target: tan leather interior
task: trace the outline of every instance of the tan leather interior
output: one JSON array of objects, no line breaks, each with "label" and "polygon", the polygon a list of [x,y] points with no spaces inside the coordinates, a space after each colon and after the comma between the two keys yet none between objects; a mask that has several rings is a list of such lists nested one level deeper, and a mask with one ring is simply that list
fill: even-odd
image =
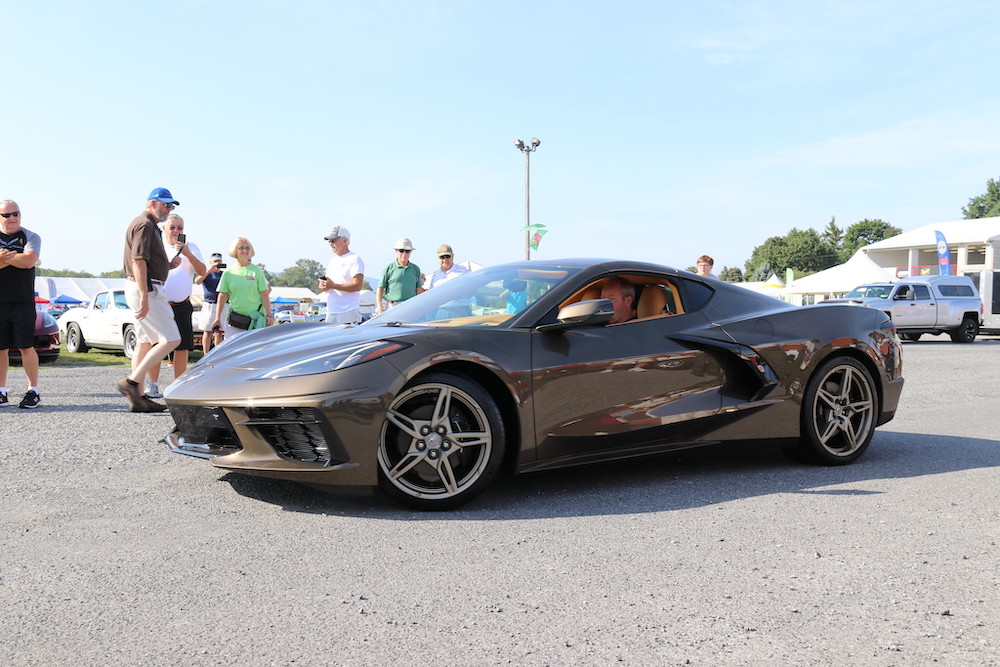
[{"label": "tan leather interior", "polygon": [[667,302],[666,295],[662,287],[655,285],[647,285],[643,289],[636,307],[636,315],[638,319],[657,316],[665,313]]}]

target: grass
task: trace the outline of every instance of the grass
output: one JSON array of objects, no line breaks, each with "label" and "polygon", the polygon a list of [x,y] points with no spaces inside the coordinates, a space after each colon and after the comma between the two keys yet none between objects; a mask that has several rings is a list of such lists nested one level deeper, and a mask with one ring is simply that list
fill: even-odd
[{"label": "grass", "polygon": [[[123,352],[112,350],[91,350],[85,353],[68,353],[64,344],[57,359],[50,362],[45,362],[41,364],[42,369],[57,367],[108,367],[131,368],[131,361],[125,357]],[[189,365],[199,360],[202,356],[201,350],[195,350],[189,354]],[[20,358],[16,355],[10,355],[11,366],[20,366]]]}]

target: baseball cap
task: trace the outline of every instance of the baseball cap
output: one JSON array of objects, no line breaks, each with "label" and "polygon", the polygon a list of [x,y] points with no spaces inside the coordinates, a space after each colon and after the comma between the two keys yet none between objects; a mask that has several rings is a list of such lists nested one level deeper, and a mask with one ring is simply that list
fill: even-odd
[{"label": "baseball cap", "polygon": [[437,255],[439,256],[447,254],[448,255],[454,255],[453,249],[450,245],[446,244],[441,244],[437,249]]},{"label": "baseball cap", "polygon": [[159,187],[152,190],[147,200],[157,200],[166,203],[173,203],[179,206],[180,203],[172,197],[172,195],[168,189]]},{"label": "baseball cap", "polygon": [[412,243],[409,238],[404,237],[400,237],[396,242],[393,248],[399,250],[414,250]]},{"label": "baseball cap", "polygon": [[331,231],[330,234],[324,237],[324,240],[331,241],[341,237],[349,239],[351,235],[349,231],[346,227],[340,226],[334,226]]}]

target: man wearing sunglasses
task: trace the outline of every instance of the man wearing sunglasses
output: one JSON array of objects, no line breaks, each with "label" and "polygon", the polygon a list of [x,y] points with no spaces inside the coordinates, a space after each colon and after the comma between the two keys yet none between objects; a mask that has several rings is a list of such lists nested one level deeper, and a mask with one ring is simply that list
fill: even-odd
[{"label": "man wearing sunglasses", "polygon": [[327,310],[326,323],[361,324],[360,295],[363,285],[365,268],[363,260],[355,253],[350,250],[350,232],[346,227],[338,225],[333,227],[330,233],[324,239],[329,243],[333,256],[329,262],[325,276],[319,280],[318,288],[327,294]]},{"label": "man wearing sunglasses", "polygon": [[470,270],[467,267],[454,263],[454,253],[452,247],[447,244],[443,244],[438,247],[437,252],[440,264],[440,269],[434,272],[429,280],[427,289],[431,289],[436,286],[465,274]]},{"label": "man wearing sunglasses", "polygon": [[396,257],[384,270],[376,292],[376,314],[381,314],[385,309],[383,299],[387,300],[390,307],[409,299],[424,291],[422,287],[423,278],[420,269],[417,265],[410,262],[411,255],[414,248],[409,238],[401,237],[394,246]]},{"label": "man wearing sunglasses", "polygon": [[12,405],[8,399],[7,378],[9,367],[9,349],[14,348],[19,350],[22,364],[29,386],[18,407],[24,409],[37,408],[41,403],[38,384],[39,368],[38,356],[34,346],[34,334],[36,314],[34,302],[35,266],[38,260],[41,242],[39,236],[21,226],[21,213],[17,204],[10,200],[2,200],[0,204],[0,408]]},{"label": "man wearing sunglasses", "polygon": [[127,398],[131,412],[162,412],[167,407],[150,399],[143,394],[141,383],[154,366],[159,366],[163,359],[180,343],[180,335],[164,286],[168,276],[171,261],[164,247],[159,226],[179,203],[166,188],[155,188],[149,195],[145,211],[131,222],[126,232],[123,263],[124,272],[127,280],[125,294],[137,322],[139,341],[153,343],[146,355],[134,354],[132,361],[132,371],[129,376],[118,381],[115,387]]}]

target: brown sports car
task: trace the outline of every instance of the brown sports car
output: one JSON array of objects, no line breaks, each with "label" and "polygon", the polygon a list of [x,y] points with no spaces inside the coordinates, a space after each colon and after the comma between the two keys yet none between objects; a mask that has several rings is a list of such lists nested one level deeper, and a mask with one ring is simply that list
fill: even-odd
[{"label": "brown sports car", "polygon": [[[323,484],[378,485],[390,496],[419,509],[450,509],[474,498],[505,468],[520,473],[736,440],[776,440],[827,466],[849,463],[866,451],[876,427],[893,418],[902,387],[900,344],[890,319],[880,310],[847,305],[797,307],[731,284],[656,265],[608,259],[509,263],[472,272],[411,299],[358,326],[296,323],[251,332],[214,350],[167,390],[165,397],[177,427],[164,438],[174,452],[208,459],[218,468]],[[602,286],[613,277],[625,278],[635,291],[633,319],[611,325],[613,301],[600,298]]]}]

